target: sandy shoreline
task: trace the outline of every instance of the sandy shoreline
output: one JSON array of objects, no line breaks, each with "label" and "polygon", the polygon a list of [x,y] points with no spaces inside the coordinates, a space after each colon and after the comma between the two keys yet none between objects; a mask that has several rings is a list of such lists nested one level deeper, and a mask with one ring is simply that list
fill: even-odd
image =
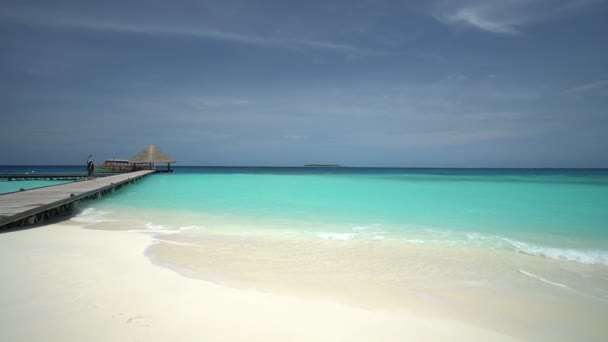
[{"label": "sandy shoreline", "polygon": [[85,230],[67,223],[58,223],[50,226],[8,233],[0,234],[0,262],[4,276],[0,288],[0,341],[201,341],[400,341],[408,339],[419,341],[454,340],[473,341],[513,341],[513,338],[455,321],[429,319],[403,311],[367,310],[329,302],[253,291],[232,289],[207,282],[183,277],[170,270],[155,266],[142,254],[151,238],[144,234],[90,230]]},{"label": "sandy shoreline", "polygon": [[359,240],[337,241],[315,238],[269,235],[262,236],[226,234],[210,232],[205,228],[178,232],[167,231],[153,235],[155,242],[147,248],[145,254],[154,264],[171,269],[184,276],[213,282],[230,288],[259,290],[263,292],[287,294],[294,297],[324,300],[373,311],[406,311],[420,318],[453,320],[530,341],[604,341],[606,334],[604,318],[607,307],[601,291],[606,285],[604,279],[605,273],[601,266],[574,264],[503,250],[429,246],[407,243],[396,240]]}]

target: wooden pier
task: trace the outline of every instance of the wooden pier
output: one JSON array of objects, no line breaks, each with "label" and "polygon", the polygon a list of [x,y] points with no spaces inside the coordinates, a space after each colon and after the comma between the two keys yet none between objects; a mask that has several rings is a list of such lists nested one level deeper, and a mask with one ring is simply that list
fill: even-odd
[{"label": "wooden pier", "polygon": [[0,194],[0,230],[7,228],[16,228],[40,223],[66,214],[78,206],[80,202],[101,197],[127,185],[138,181],[144,177],[155,172],[154,170],[146,170],[87,180],[5,194]]}]

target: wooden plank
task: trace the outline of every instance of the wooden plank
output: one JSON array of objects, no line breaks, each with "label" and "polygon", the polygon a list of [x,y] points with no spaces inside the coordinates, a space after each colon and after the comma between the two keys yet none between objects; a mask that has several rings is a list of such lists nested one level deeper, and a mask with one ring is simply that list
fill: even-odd
[{"label": "wooden plank", "polygon": [[108,190],[121,187],[136,179],[146,176],[155,172],[152,170],[145,170],[83,181],[63,184],[54,186],[34,189],[0,195],[0,227],[37,214],[53,208],[59,207]]}]

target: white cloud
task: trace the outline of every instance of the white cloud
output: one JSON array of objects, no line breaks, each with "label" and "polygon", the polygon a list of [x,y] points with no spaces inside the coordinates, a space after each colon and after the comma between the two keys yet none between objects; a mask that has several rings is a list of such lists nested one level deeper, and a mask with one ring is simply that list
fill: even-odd
[{"label": "white cloud", "polygon": [[547,20],[560,18],[574,14],[579,11],[587,8],[602,0],[572,0],[568,1],[562,0],[453,0],[449,1],[441,0],[436,4],[433,16],[442,23],[453,25],[466,25],[474,27],[480,30],[494,33],[509,34],[518,33],[523,27]]},{"label": "white cloud", "polygon": [[0,14],[0,17],[23,24],[41,26],[56,27],[104,32],[128,33],[135,34],[163,36],[177,36],[187,38],[195,38],[203,40],[215,40],[241,44],[264,46],[271,46],[296,49],[309,48],[344,53],[351,55],[363,55],[386,54],[386,51],[364,48],[339,42],[305,39],[294,37],[276,37],[241,33],[204,27],[193,27],[150,25],[131,23],[87,17],[80,17],[76,15],[61,12],[41,11],[25,11],[9,9]]},{"label": "white cloud", "polygon": [[516,33],[516,27],[518,23],[513,21],[497,20],[489,15],[487,10],[488,6],[481,6],[479,7],[466,7],[455,10],[457,11],[445,13],[439,17],[441,21],[449,23],[465,23],[476,27],[482,30],[498,33]]},{"label": "white cloud", "polygon": [[513,112],[487,112],[477,112],[467,113],[463,115],[463,119],[485,121],[506,121],[519,120],[523,117],[521,113]]},{"label": "white cloud", "polygon": [[185,103],[190,105],[195,108],[206,108],[210,107],[214,108],[227,107],[241,106],[250,104],[250,100],[238,98],[229,97],[207,96],[202,96],[200,97],[193,97],[185,98],[184,101]]},{"label": "white cloud", "polygon": [[453,73],[455,74],[451,74],[444,79],[445,81],[452,82],[458,82],[467,80],[467,76],[461,73]]},{"label": "white cloud", "polygon": [[403,147],[401,146],[415,147],[450,146],[459,145],[478,144],[493,141],[507,140],[517,138],[532,136],[536,133],[532,128],[512,127],[510,128],[488,128],[473,130],[438,130],[427,132],[394,132],[377,136],[363,137],[358,137],[357,143],[361,143],[367,145],[387,147]]},{"label": "white cloud", "polygon": [[574,87],[566,90],[565,93],[569,93],[578,94],[585,93],[596,90],[606,88],[608,88],[608,81],[596,81],[598,82],[594,82],[581,85],[577,86]]}]

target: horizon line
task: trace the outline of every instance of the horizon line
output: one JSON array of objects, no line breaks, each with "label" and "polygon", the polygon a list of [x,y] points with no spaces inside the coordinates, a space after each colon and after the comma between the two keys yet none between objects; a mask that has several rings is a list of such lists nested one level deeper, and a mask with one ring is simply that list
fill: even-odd
[{"label": "horizon line", "polygon": [[[171,168],[246,168],[304,168],[309,169],[313,168],[332,169],[349,168],[353,169],[360,168],[399,169],[569,169],[592,170],[608,170],[608,167],[570,167],[548,166],[541,166],[537,167],[531,166],[520,167],[514,166],[503,166],[505,167],[496,166],[492,167],[488,166],[349,166],[345,165],[331,166],[304,166],[307,164],[291,166],[289,165],[172,165]],[[0,164],[0,167],[37,167],[84,167],[84,165],[78,164]],[[165,163],[158,163],[159,165],[163,165]]]}]

